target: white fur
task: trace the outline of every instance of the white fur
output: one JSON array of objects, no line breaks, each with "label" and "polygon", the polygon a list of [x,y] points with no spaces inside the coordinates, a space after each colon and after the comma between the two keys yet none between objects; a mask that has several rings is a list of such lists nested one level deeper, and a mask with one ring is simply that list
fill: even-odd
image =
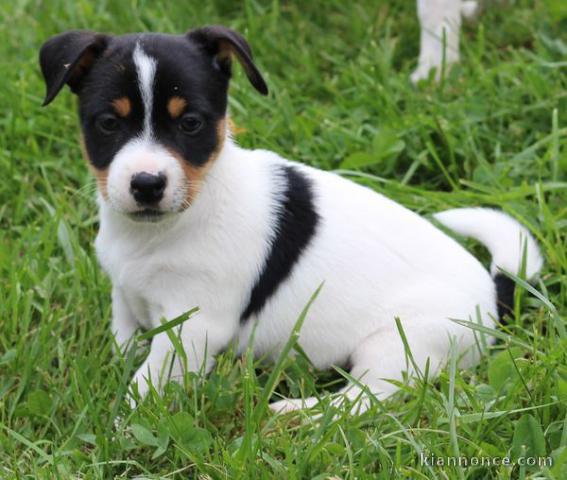
[{"label": "white fur", "polygon": [[[96,242],[97,255],[113,283],[113,328],[118,344],[126,344],[138,326],[156,327],[162,318],[171,319],[198,305],[201,311],[182,326],[181,336],[188,358],[188,370],[211,369],[215,355],[233,341],[244,351],[256,323],[254,350],[256,354],[277,357],[303,307],[321,282],[326,283],[308,314],[298,342],[319,369],[351,360],[353,374],[378,396],[387,396],[397,389],[388,379],[401,380],[403,370],[410,370],[394,319],[400,318],[417,364],[422,369],[429,358],[434,371],[447,359],[451,342],[456,342],[464,366],[473,364],[479,357],[473,332],[448,319],[476,319],[477,308],[485,326],[493,326],[496,315],[495,288],[491,276],[471,254],[428,221],[382,195],[331,173],[292,163],[313,182],[316,209],[321,218],[317,232],[286,280],[257,315],[241,326],[239,319],[269,250],[274,233],[274,203],[284,187],[274,182],[273,167],[289,162],[268,150],[243,150],[229,139],[206,177],[201,191],[190,208],[157,224],[132,222],[100,198],[100,230]],[[520,227],[508,216],[493,232],[494,222],[483,222],[493,214],[485,213],[481,224],[468,232],[458,224],[456,229],[482,238],[494,252],[506,252],[506,261],[501,264],[513,272],[519,262],[512,244]],[[172,356],[172,347],[165,332],[154,337],[148,357],[133,379],[142,395],[147,392],[150,378],[158,387],[164,383],[162,366]],[[315,404],[314,398],[305,401],[283,400],[273,405],[273,409],[285,411]],[[361,393],[360,388],[352,385],[343,391],[352,399]],[[438,219],[447,223],[460,217],[456,211]],[[480,215],[485,210],[464,211],[461,217]],[[171,376],[178,378],[182,368],[176,361]],[[537,250],[536,244],[529,242],[529,259]],[[497,262],[505,256],[498,253]]]},{"label": "white fur", "polygon": [[155,74],[157,67],[157,61],[153,58],[148,56],[144,51],[139,41],[134,49],[133,60],[137,71],[139,86],[144,107],[144,122],[143,137],[148,138],[152,136],[152,121],[153,99],[153,87],[155,80]]},{"label": "white fur", "polygon": [[417,8],[421,31],[420,40],[420,52],[417,67],[410,77],[413,83],[428,77],[430,70],[436,69],[435,78],[439,79],[444,66],[448,67],[452,64],[459,61],[459,41],[461,22],[462,17],[467,18],[473,17],[478,12],[478,2],[470,0],[417,0]]}]

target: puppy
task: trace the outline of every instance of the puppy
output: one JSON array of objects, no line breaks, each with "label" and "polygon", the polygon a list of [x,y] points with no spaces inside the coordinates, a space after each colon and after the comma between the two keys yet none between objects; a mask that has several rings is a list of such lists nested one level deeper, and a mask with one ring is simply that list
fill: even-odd
[{"label": "puppy", "polygon": [[[84,149],[97,181],[100,225],[95,248],[101,264],[112,280],[112,328],[117,344],[126,347],[137,328],[152,328],[197,306],[200,312],[181,326],[180,333],[190,371],[210,371],[216,355],[234,341],[241,352],[247,348],[254,329],[254,353],[277,358],[304,306],[323,281],[324,285],[309,311],[298,341],[315,366],[323,370],[333,365],[351,365],[350,373],[356,380],[342,391],[348,399],[363,398],[360,409],[368,408],[368,392],[383,398],[393,393],[409,365],[395,319],[401,320],[416,366],[423,369],[429,360],[432,371],[443,365],[454,342],[463,366],[474,364],[480,356],[473,332],[450,319],[471,319],[490,328],[511,303],[511,283],[498,269],[518,274],[525,251],[527,277],[535,275],[543,264],[537,245],[527,230],[505,214],[487,209],[456,209],[437,214],[436,219],[460,234],[475,237],[487,246],[493,257],[492,277],[470,253],[430,222],[384,196],[334,174],[295,163],[266,150],[244,150],[231,139],[227,111],[227,94],[233,57],[241,63],[251,84],[262,94],[269,92],[243,36],[222,26],[208,26],[180,36],[156,34],[109,35],[75,30],[49,39],[41,48],[40,61],[47,89],[44,105],[49,104],[66,83],[78,97]],[[166,380],[165,369],[178,379],[185,368],[178,359],[171,364],[173,348],[166,331],[153,338],[148,357],[132,379],[143,396],[152,381],[159,389]],[[316,404],[315,398],[303,400],[285,399],[271,405],[277,411],[287,411]]]}]

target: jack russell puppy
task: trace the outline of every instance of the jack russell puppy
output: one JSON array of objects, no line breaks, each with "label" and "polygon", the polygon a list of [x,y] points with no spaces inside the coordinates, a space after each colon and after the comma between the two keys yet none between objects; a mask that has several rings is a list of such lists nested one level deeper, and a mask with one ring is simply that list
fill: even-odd
[{"label": "jack russell puppy", "polygon": [[[240,34],[221,26],[207,26],[179,36],[149,33],[115,36],[85,31],[71,31],[51,38],[41,47],[40,62],[46,85],[45,106],[67,85],[78,95],[84,150],[97,182],[101,224],[95,247],[100,263],[112,280],[112,330],[118,345],[125,347],[139,327],[150,329],[197,306],[200,312],[180,326],[189,371],[211,370],[215,356],[234,341],[240,353],[247,348],[254,328],[254,354],[275,358],[287,340],[299,315],[320,284],[325,283],[310,309],[299,336],[299,344],[318,369],[347,364],[354,379],[337,398],[360,399],[360,410],[367,408],[372,394],[382,399],[393,393],[407,368],[406,353],[395,319],[402,323],[416,366],[422,370],[429,360],[432,372],[443,365],[454,342],[463,366],[474,364],[480,357],[474,331],[451,320],[474,320],[490,328],[512,303],[513,282],[498,269],[518,274],[524,258],[527,278],[537,274],[543,261],[533,237],[518,222],[498,211],[479,208],[454,209],[434,215],[438,221],[459,234],[476,238],[487,246],[493,257],[492,275],[458,243],[427,220],[382,195],[339,176],[287,160],[268,150],[244,150],[231,138],[227,113],[227,97],[233,57],[241,63],[250,82],[264,96],[269,91],[252,57],[249,45]],[[166,331],[154,336],[147,358],[132,379],[142,397],[152,384],[163,388],[165,364],[173,379],[183,375],[181,361],[167,362],[175,352]],[[316,398],[280,400],[271,405],[276,412],[314,406]]]}]

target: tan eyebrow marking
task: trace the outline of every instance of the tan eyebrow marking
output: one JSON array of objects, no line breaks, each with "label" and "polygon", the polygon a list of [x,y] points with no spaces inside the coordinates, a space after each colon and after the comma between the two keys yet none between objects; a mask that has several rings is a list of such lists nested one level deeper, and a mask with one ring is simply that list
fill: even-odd
[{"label": "tan eyebrow marking", "polygon": [[171,117],[174,119],[178,118],[182,114],[184,110],[187,105],[187,101],[183,98],[178,96],[174,96],[169,99],[167,106],[167,109]]},{"label": "tan eyebrow marking", "polygon": [[127,117],[131,111],[131,103],[128,97],[121,97],[113,100],[112,105],[117,115],[123,118]]}]

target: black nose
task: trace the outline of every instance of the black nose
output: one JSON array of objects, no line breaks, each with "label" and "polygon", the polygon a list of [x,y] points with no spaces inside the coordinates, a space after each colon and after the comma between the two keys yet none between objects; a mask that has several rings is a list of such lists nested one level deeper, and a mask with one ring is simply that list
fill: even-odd
[{"label": "black nose", "polygon": [[141,204],[148,205],[156,204],[162,199],[166,184],[166,177],[162,174],[154,175],[146,172],[142,172],[132,176],[130,189],[132,194],[137,202]]}]

